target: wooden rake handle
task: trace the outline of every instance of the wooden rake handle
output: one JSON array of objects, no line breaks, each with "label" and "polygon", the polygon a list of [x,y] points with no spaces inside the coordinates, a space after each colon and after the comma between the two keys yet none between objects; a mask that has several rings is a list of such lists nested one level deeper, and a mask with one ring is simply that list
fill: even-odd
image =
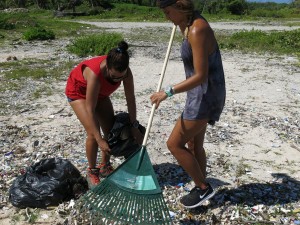
[{"label": "wooden rake handle", "polygon": [[[139,160],[137,164],[137,170],[139,170],[144,154],[146,150],[146,146],[149,134],[153,119],[156,106],[156,104],[153,104],[152,107],[146,130],[143,141],[142,146],[139,157]],[[159,92],[161,88],[164,76],[170,53],[171,48],[175,33],[176,29],[176,25],[174,25],[172,31],[170,38],[168,47],[165,58],[160,78],[156,92]]]},{"label": "wooden rake handle", "polygon": [[[161,88],[167,65],[170,53],[171,48],[175,33],[176,29],[176,25],[174,25],[172,31],[169,42],[168,47],[165,58],[160,78],[156,92],[159,92]],[[148,122],[146,131],[144,137],[142,145],[143,146],[145,147],[147,143],[148,138],[153,119],[156,106],[156,104],[153,104],[152,107],[150,115]]]}]

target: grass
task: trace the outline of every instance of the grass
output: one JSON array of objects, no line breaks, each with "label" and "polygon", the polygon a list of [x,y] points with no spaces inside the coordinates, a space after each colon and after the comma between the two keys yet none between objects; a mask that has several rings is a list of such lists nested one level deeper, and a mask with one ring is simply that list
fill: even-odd
[{"label": "grass", "polygon": [[122,92],[114,92],[111,96],[111,98],[117,100],[115,99],[124,100],[125,98],[125,94]]},{"label": "grass", "polygon": [[[71,61],[61,62],[57,64],[53,64],[50,60],[41,60],[31,59],[33,60],[12,61],[8,62],[0,63],[0,67],[1,67],[3,71],[0,86],[0,94],[5,96],[7,92],[12,97],[19,94],[24,89],[26,89],[26,93],[28,100],[32,100],[40,98],[44,96],[51,96],[54,92],[53,84],[60,80],[65,80],[65,79],[70,71],[78,62]],[[3,98],[0,102],[0,112],[5,113],[6,106],[14,107],[16,111],[19,106],[10,104],[9,99]],[[32,85],[32,80],[37,81],[36,85]],[[29,88],[30,84],[33,87]]]},{"label": "grass", "polygon": [[3,62],[0,63],[0,67],[2,68],[4,77],[5,78],[16,80],[20,80],[24,79],[29,78],[36,80],[43,79],[60,79],[61,75],[65,75],[65,73],[68,73],[71,69],[77,62],[69,61],[61,62],[57,65],[50,60],[29,59],[27,60],[23,60]]},{"label": "grass", "polygon": [[84,56],[88,56],[103,55],[108,53],[110,49],[111,49],[117,46],[120,41],[124,40],[121,34],[119,33],[104,33],[104,32],[100,34],[94,34],[81,37],[78,38],[74,40],[72,44],[67,47],[70,52],[82,57]]},{"label": "grass", "polygon": [[74,37],[82,35],[85,31],[90,29],[93,26],[70,21],[63,20],[58,18],[54,18],[51,11],[42,11],[44,12],[36,11],[31,11],[28,13],[12,13],[12,14],[0,12],[0,44],[4,42],[1,37],[9,38],[9,40],[18,39],[23,39],[23,33],[27,33],[31,29],[35,27],[40,27],[46,30],[53,31],[56,38],[69,37]]},{"label": "grass", "polygon": [[52,88],[48,85],[43,85],[34,90],[32,94],[31,95],[33,99],[38,99],[42,97],[43,96],[51,96],[54,92]]},{"label": "grass", "polygon": [[263,53],[270,52],[268,53],[287,54],[291,54],[300,57],[300,51],[299,53],[300,45],[300,29],[290,31],[282,31],[264,32],[259,30],[243,31],[238,32],[231,35],[227,36],[222,35],[217,37],[220,47],[224,49],[236,49],[247,52],[256,52]]},{"label": "grass", "polygon": [[[77,23],[75,19],[103,21],[146,21],[167,22],[161,10],[155,7],[147,7],[128,4],[114,4],[115,7],[109,11],[104,11],[100,14],[91,16],[77,17],[57,18],[53,17],[52,11],[40,10],[31,10],[26,13],[0,13],[0,46],[14,43],[23,40],[23,34],[36,27],[40,27],[48,31],[53,31],[56,39],[68,38],[73,40],[72,44],[68,46],[70,51],[80,56],[95,55],[106,54],[110,48],[115,46],[118,41],[125,38],[129,40],[137,42],[146,40],[153,43],[157,42],[157,37],[163,42],[169,42],[169,33],[166,33],[164,28],[133,29],[132,32],[121,34],[103,34],[102,30],[91,25]],[[285,54],[300,56],[300,29],[292,31],[264,32],[255,30],[238,32],[233,34],[224,34],[216,31],[217,38],[221,49],[236,50],[247,52],[251,52]],[[28,60],[19,60],[0,63],[2,80],[0,87],[0,94],[9,91],[17,91],[23,89],[26,85],[26,79],[30,79],[44,82],[46,84],[51,84],[51,82],[64,79],[77,62],[71,60],[56,62],[58,64],[53,64],[53,60],[43,60],[32,59]],[[219,15],[211,15],[203,14],[210,21],[227,21],[256,20],[257,18],[251,18],[247,16]],[[44,87],[36,87],[31,94],[31,97],[35,99],[52,92]],[[283,23],[288,20],[284,18],[279,19],[262,18],[264,23],[279,21]],[[175,42],[179,43],[182,39],[182,35],[175,35]],[[299,24],[298,20],[294,20],[289,19],[291,26]],[[108,40],[103,42],[105,35],[107,35]],[[296,66],[300,66],[299,62]]]},{"label": "grass", "polygon": [[[157,7],[137,6],[139,5],[133,4],[129,4],[115,3],[114,2],[112,10],[107,10],[99,9],[100,13],[100,14],[97,15],[83,16],[78,17],[78,19],[93,20],[116,21],[136,22],[137,21],[144,22],[148,21],[162,22],[166,21],[165,17],[161,10]],[[89,9],[84,5],[81,6],[76,9],[79,11],[88,11]],[[71,16],[70,19],[72,19]]]},{"label": "grass", "polygon": [[[40,10],[33,10],[28,13],[16,13],[12,14],[4,13],[0,13],[0,45],[5,43],[5,40],[14,40],[23,39],[23,33],[29,32],[34,27],[39,27],[48,31],[53,31],[57,40],[64,37],[73,38],[84,36],[95,28],[91,25],[81,24],[74,21],[74,17],[60,18],[53,17],[52,11]],[[230,35],[219,34],[218,38],[221,48],[232,49],[237,49],[249,52],[274,52],[280,54],[297,54],[300,44],[300,30],[293,31],[273,32],[269,33],[253,30],[240,32]],[[114,6],[111,10],[103,11],[97,15],[76,17],[75,20],[85,20],[118,21],[122,20],[129,21],[148,21],[167,22],[161,10],[156,7],[139,6],[131,4],[113,4]],[[217,21],[256,20],[258,17],[228,15],[224,14],[213,15],[203,14],[210,22]],[[161,31],[152,29],[144,29],[143,32],[131,32],[130,37],[134,40],[155,40],[155,35],[150,35],[154,33],[160,35]],[[265,23],[279,21],[283,22],[288,20],[285,18],[273,18],[268,17],[259,19]],[[76,9],[79,11],[88,9],[84,5]],[[168,34],[160,38],[163,40],[168,40]],[[289,22],[289,26],[293,26],[293,22]],[[179,39],[174,41],[180,41],[181,37],[175,38]]]},{"label": "grass", "polygon": [[245,174],[246,174],[246,170],[249,169],[251,169],[251,166],[248,164],[244,163],[245,161],[245,160],[243,157],[239,162],[236,168],[236,177],[240,177]]}]

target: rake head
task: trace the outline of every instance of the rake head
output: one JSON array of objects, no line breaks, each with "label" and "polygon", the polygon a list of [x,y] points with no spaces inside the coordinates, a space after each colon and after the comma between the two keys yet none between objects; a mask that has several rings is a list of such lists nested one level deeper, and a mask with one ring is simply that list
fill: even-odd
[{"label": "rake head", "polygon": [[93,224],[123,224],[137,224],[168,225],[172,224],[168,209],[165,202],[159,185],[150,160],[147,152],[146,152],[144,148],[134,154],[121,165],[109,176],[105,179],[97,186],[86,193],[80,200],[80,211],[89,213]]}]

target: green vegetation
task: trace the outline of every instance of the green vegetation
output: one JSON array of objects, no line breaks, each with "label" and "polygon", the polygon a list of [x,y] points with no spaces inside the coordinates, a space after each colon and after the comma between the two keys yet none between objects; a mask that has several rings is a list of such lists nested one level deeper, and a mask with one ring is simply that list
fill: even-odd
[{"label": "green vegetation", "polygon": [[251,169],[251,166],[249,164],[243,163],[246,161],[243,157],[239,162],[236,167],[236,176],[237,178],[242,176],[242,175],[246,174],[247,170]]},{"label": "green vegetation", "polygon": [[4,70],[2,73],[6,79],[21,80],[27,78],[36,79],[34,80],[50,78],[58,79],[60,75],[61,74],[54,73],[50,62],[46,60],[26,60],[18,61],[20,60],[16,61],[12,61],[0,63],[0,67]]},{"label": "green vegetation", "polygon": [[55,39],[55,35],[52,30],[47,30],[41,27],[30,27],[25,33],[24,31],[24,36],[25,40],[29,41],[36,40],[50,40]]},{"label": "green vegetation", "polygon": [[[143,21],[166,21],[162,12],[158,7],[149,7],[151,1],[138,1],[137,4],[119,3],[123,1],[83,1],[74,6],[79,12],[92,10],[94,13],[86,13],[86,16],[58,18],[53,16],[53,11],[37,9],[33,6],[38,3],[39,8],[44,8],[42,2],[38,1],[32,2],[29,10],[13,13],[6,13],[0,12],[0,45],[4,45],[6,40],[17,40],[21,39],[30,40],[58,39],[64,37],[73,38],[76,40],[68,48],[69,51],[80,56],[95,55],[104,54],[122,38],[119,34],[102,34],[98,37],[95,35],[84,36],[88,33],[93,34],[93,26],[81,24],[76,22],[71,22],[74,18],[79,19],[100,20],[110,20]],[[278,20],[282,21],[289,17],[299,18],[299,1],[295,1],[291,4],[259,3],[250,3],[240,0],[224,0],[220,1],[207,1],[204,6],[204,1],[195,1],[196,7],[201,10],[209,21],[223,20],[239,20],[264,18],[264,22]],[[249,51],[274,52],[281,54],[298,54],[297,49],[299,49],[299,30],[295,31],[270,32],[254,31],[243,31],[233,35],[217,33],[221,48],[245,50]],[[136,40],[153,39],[158,32],[149,28],[142,32],[133,32],[129,34],[129,38]],[[295,22],[289,22],[288,26],[299,25],[299,21],[295,20]],[[73,10],[73,8],[64,7],[64,11],[68,11]],[[48,8],[52,7],[50,3],[46,3]],[[24,2],[25,8],[30,1]],[[233,12],[239,10],[243,13]],[[168,36],[162,38],[168,40]],[[62,0],[62,4],[66,3]],[[54,4],[55,0],[51,2]]]},{"label": "green vegetation", "polygon": [[280,54],[299,54],[300,44],[300,29],[291,31],[269,32],[269,33],[257,30],[245,31],[237,32],[230,36],[219,37],[219,43],[221,48],[234,49],[238,49],[243,51],[260,52],[274,52]]},{"label": "green vegetation", "polygon": [[76,54],[81,57],[85,56],[94,55],[103,55],[108,53],[110,49],[116,47],[119,42],[123,40],[123,38],[121,34],[115,33],[103,33],[101,34],[95,34],[82,37],[75,39],[75,41],[71,44],[73,45],[68,46],[68,50],[72,53]]},{"label": "green vegetation", "polygon": [[12,13],[6,13],[0,12],[0,30],[1,36],[5,37],[9,37],[11,41],[11,39],[23,39],[27,37],[23,35],[25,34],[30,36],[33,35],[38,34],[38,36],[45,33],[50,37],[54,35],[55,38],[68,37],[72,36],[75,37],[79,35],[90,27],[92,25],[86,25],[74,22],[66,21],[53,17],[52,12],[43,10],[43,12],[34,10],[28,12]]},{"label": "green vegetation", "polygon": [[[51,65],[51,62],[47,60],[23,60],[21,61],[12,61],[0,63],[0,66],[3,70],[2,75],[3,73],[2,81],[0,85],[0,93],[3,93],[7,91],[18,90],[26,87],[26,79],[43,80],[47,84],[52,84],[54,80],[59,80],[66,76],[69,72],[74,66],[78,62],[70,61],[66,62],[62,62],[58,65]],[[33,98],[40,96],[49,94],[49,90],[45,87],[41,88],[40,86],[34,88]]]},{"label": "green vegetation", "polygon": [[[116,21],[157,21],[166,22],[165,16],[158,7],[148,6],[148,0],[141,1],[142,4],[131,4],[118,1],[101,1],[101,4],[96,3],[96,0],[88,1],[83,0],[81,4],[76,5],[76,12],[84,12],[84,16],[73,15],[73,9],[66,7],[60,12],[71,12],[65,17],[55,17],[49,1],[45,11],[44,5],[35,6],[40,0],[33,1],[29,0],[25,4],[26,10],[7,12],[0,12],[0,46],[32,40],[59,39],[65,38],[72,41],[67,50],[81,57],[106,54],[112,48],[117,46],[118,42],[124,39],[137,42],[147,40],[155,44],[159,35],[161,42],[168,42],[170,36],[164,32],[164,28],[137,28],[123,34],[115,33],[104,33],[101,28],[76,22],[77,20]],[[209,21],[256,20],[266,22],[277,22],[291,26],[300,25],[300,6],[299,1],[295,1],[291,4],[272,4],[246,3],[243,1],[223,0],[221,1],[207,1],[205,7],[202,1],[195,1],[197,7]],[[25,59],[0,63],[2,83],[0,85],[0,94],[9,91],[17,91],[27,87],[26,80],[36,80],[44,82],[40,86],[33,89],[30,97],[35,98],[50,94],[51,90],[44,88],[43,84],[51,84],[55,80],[64,79],[76,62],[70,60],[57,63],[50,60],[41,60]],[[218,41],[222,49],[233,49],[250,52],[272,53],[296,55],[300,58],[299,52],[300,46],[300,29],[292,31],[266,32],[256,30],[233,33],[223,33],[216,31]],[[177,34],[174,41],[178,43],[183,38]],[[12,2],[17,5],[17,1],[5,1],[5,3]],[[62,5],[68,1],[61,0]]]},{"label": "green vegetation", "polygon": [[88,11],[87,15],[85,16],[81,16],[78,18],[83,19],[88,19],[93,20],[98,19],[96,20],[102,19],[100,20],[118,21],[123,20],[133,22],[137,21],[141,22],[152,21],[166,21],[162,12],[158,7],[139,6],[135,4],[128,4],[116,3],[111,6],[113,7],[108,10],[101,9],[96,11],[99,13],[91,13],[88,8],[85,7],[87,6],[81,6],[77,8],[81,11]]}]

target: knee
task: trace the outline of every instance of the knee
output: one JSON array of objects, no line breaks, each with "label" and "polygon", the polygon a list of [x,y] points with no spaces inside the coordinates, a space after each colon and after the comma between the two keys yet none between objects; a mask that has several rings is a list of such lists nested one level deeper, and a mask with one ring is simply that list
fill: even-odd
[{"label": "knee", "polygon": [[173,155],[176,154],[177,148],[178,150],[178,145],[173,141],[169,139],[166,144],[167,144],[167,147],[169,150]]}]

